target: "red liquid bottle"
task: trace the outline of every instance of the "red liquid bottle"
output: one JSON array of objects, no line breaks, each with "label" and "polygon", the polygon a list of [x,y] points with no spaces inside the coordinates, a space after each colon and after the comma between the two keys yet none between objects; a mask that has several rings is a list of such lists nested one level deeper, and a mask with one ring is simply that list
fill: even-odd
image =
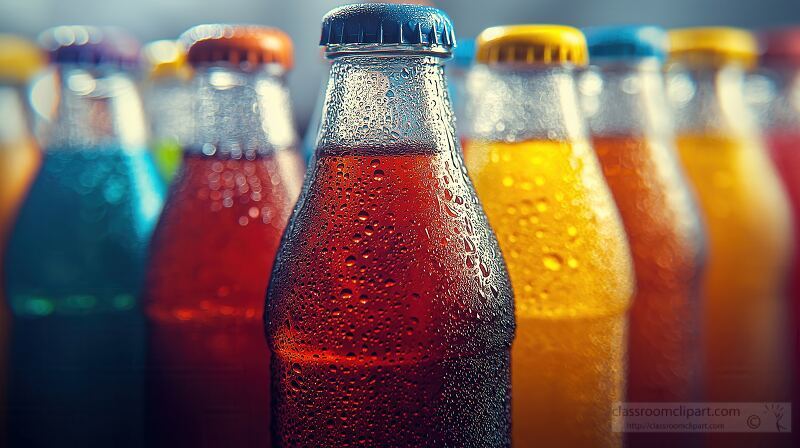
[{"label": "red liquid bottle", "polygon": [[322,42],[333,61],[314,161],[276,259],[267,296],[266,331],[273,354],[272,362],[274,442],[280,446],[508,446],[510,442],[509,351],[514,329],[512,292],[499,248],[467,176],[455,138],[453,118],[442,65],[454,44],[452,24],[444,13],[431,7],[374,4],[346,6],[332,11],[323,20]]},{"label": "red liquid bottle", "polygon": [[146,294],[146,309],[150,321],[149,444],[167,446],[266,446],[269,442],[269,355],[261,323],[265,293],[273,258],[301,185],[302,163],[295,149],[296,139],[283,75],[291,65],[291,43],[287,35],[272,28],[206,25],[192,28],[183,36],[188,45],[188,62],[196,69],[193,143],[184,149],[184,158],[153,239]]},{"label": "red liquid bottle", "polygon": [[[696,402],[702,400],[700,335],[701,285],[706,247],[702,221],[693,194],[679,164],[662,72],[666,53],[667,31],[658,27],[629,25],[584,28],[593,68],[585,73],[581,83],[585,115],[591,131],[593,145],[618,208],[629,240],[636,279],[636,292],[628,316],[626,389],[625,400],[630,403],[657,403]],[[665,433],[639,433],[630,431],[625,434],[624,446],[631,448],[687,447],[700,446],[703,434],[687,432]]]},{"label": "red liquid bottle", "polygon": [[795,411],[792,415],[794,429],[800,427],[800,383],[800,258],[800,179],[800,94],[800,28],[787,28],[766,33],[762,36],[765,49],[762,58],[763,73],[774,87],[774,95],[761,111],[763,124],[770,152],[788,195],[794,216],[794,261],[789,280],[789,297],[791,301],[792,317],[792,338],[794,361],[793,384],[793,406]]}]

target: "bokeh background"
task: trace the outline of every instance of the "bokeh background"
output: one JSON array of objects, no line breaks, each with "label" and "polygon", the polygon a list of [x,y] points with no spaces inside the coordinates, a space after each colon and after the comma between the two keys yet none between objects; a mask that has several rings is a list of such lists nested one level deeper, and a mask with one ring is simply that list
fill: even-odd
[{"label": "bokeh background", "polygon": [[[127,28],[143,41],[175,37],[192,25],[211,22],[254,23],[281,27],[294,39],[297,64],[289,80],[299,132],[304,132],[310,117],[325,68],[321,61],[318,45],[320,19],[330,8],[354,1],[326,0],[21,0],[0,0],[0,32],[11,32],[34,38],[42,29],[63,24],[112,25]],[[472,37],[488,26],[513,23],[560,23],[578,26],[613,24],[650,23],[668,27],[702,25],[725,25],[760,28],[800,23],[800,0],[476,0],[437,0],[435,5],[446,10],[455,22],[457,36]]]}]

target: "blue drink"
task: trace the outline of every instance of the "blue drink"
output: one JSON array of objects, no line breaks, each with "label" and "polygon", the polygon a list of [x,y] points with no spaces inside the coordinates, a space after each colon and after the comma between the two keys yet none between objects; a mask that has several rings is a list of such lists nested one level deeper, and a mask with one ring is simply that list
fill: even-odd
[{"label": "blue drink", "polygon": [[141,283],[149,239],[162,205],[163,189],[149,153],[142,149],[96,148],[89,149],[60,148],[46,151],[41,169],[21,210],[7,247],[5,281],[8,299],[16,316],[43,316],[53,314],[79,314],[130,310],[134,307]]}]

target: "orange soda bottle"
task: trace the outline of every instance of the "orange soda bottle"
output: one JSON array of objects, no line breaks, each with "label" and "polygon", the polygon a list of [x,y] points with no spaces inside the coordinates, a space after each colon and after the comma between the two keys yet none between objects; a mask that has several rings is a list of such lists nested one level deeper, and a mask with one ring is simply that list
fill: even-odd
[{"label": "orange soda bottle", "polygon": [[[662,72],[667,46],[667,30],[653,26],[608,26],[585,29],[593,70],[586,72],[579,85],[594,147],[620,212],[630,241],[636,277],[637,289],[629,315],[627,387],[626,401],[631,402],[699,402],[700,359],[699,336],[700,282],[705,252],[704,231],[692,192],[679,165]],[[659,447],[688,446],[701,440],[702,435],[694,433],[657,434],[627,433],[626,446]]]},{"label": "orange soda bottle", "polygon": [[3,112],[3,118],[0,122],[0,252],[2,252],[16,212],[40,162],[41,155],[31,131],[25,93],[26,84],[35,74],[44,68],[46,59],[40,48],[35,44],[17,36],[7,35],[0,35],[0,108]]},{"label": "orange soda bottle", "polygon": [[594,70],[584,76],[580,85],[585,113],[591,130],[593,144],[623,219],[630,242],[637,280],[637,291],[630,313],[627,397],[629,402],[695,401],[699,398],[698,343],[699,283],[705,247],[702,225],[691,190],[679,165],[661,68],[666,55],[667,35],[666,30],[651,26],[612,27],[585,29]]},{"label": "orange soda bottle", "polygon": [[[3,117],[0,121],[0,255],[4,250],[5,243],[19,205],[39,165],[41,156],[30,129],[24,92],[25,86],[32,76],[45,67],[45,57],[39,48],[33,43],[19,37],[10,35],[0,35],[0,107]],[[7,356],[10,318],[3,293],[4,288],[0,284],[0,414],[5,414],[6,404]],[[6,418],[0,416],[0,434],[7,434]],[[0,274],[2,271],[2,256],[0,256]]]},{"label": "orange soda bottle", "polygon": [[465,150],[468,170],[501,246],[515,293],[517,332],[512,349],[512,435],[515,446],[621,447],[621,435],[611,431],[611,405],[623,399],[626,314],[634,286],[629,248],[620,217],[587,137],[579,105],[574,69],[587,63],[587,50],[584,36],[577,29],[559,26],[527,25],[490,28],[478,35],[476,65],[468,76],[470,96],[467,113],[470,131]]},{"label": "orange soda bottle", "polygon": [[705,362],[705,385],[708,401],[789,401],[788,378],[791,365],[788,351],[787,308],[783,292],[792,243],[791,220],[787,198],[762,144],[759,130],[745,102],[744,87],[746,71],[754,65],[757,53],[755,38],[746,31],[730,28],[696,28],[670,31],[670,71],[668,87],[675,114],[678,147],[683,165],[698,194],[699,203],[705,215],[709,238],[708,268],[703,287],[702,331],[704,336]]}]

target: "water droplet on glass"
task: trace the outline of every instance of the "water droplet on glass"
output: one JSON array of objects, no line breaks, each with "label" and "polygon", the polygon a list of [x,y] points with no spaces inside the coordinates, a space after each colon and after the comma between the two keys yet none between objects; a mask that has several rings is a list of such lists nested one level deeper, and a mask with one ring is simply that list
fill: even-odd
[{"label": "water droplet on glass", "polygon": [[545,267],[550,270],[557,271],[561,269],[563,262],[562,258],[556,254],[551,253],[545,255],[542,260]]}]

